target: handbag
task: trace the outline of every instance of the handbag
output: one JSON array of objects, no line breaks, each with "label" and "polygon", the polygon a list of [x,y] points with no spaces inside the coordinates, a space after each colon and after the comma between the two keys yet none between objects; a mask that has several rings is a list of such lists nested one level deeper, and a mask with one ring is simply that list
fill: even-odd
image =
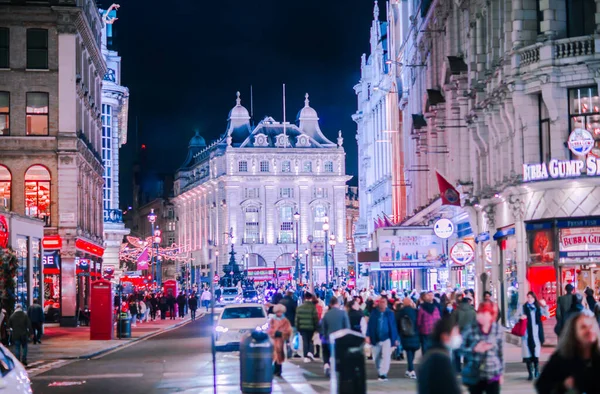
[{"label": "handbag", "polygon": [[527,330],[527,318],[523,319],[521,319],[517,321],[517,322],[514,326],[511,331],[511,334],[516,335],[514,336],[522,337],[526,334]]}]

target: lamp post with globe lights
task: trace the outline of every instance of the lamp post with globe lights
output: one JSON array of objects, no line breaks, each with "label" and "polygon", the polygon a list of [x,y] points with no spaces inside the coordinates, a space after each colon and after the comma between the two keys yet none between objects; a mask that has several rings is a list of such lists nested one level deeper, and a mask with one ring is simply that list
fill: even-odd
[{"label": "lamp post with globe lights", "polygon": [[[154,224],[156,220],[156,216],[158,216],[154,213],[154,209],[151,209],[149,214],[147,216],[148,220],[151,225],[151,236],[154,236]],[[156,277],[155,270],[156,262],[152,261],[152,265],[151,272],[153,280],[156,281]],[[153,256],[153,260],[154,260],[156,256]]]},{"label": "lamp post with globe lights", "polygon": [[325,283],[327,288],[329,287],[329,279],[328,260],[327,245],[329,233],[330,226],[329,224],[329,220],[327,216],[325,216],[324,221],[322,228],[324,232],[324,240],[325,246],[324,244],[325,253],[324,255],[325,259],[326,279]]},{"label": "lamp post with globe lights", "polygon": [[310,255],[310,258],[308,258],[307,270],[308,272],[308,278],[310,293],[314,295],[313,273],[313,263],[312,248],[312,244],[314,239],[312,235],[307,236],[307,240],[309,243],[309,249],[307,255]]},{"label": "lamp post with globe lights", "polygon": [[332,268],[333,268],[332,271],[335,272],[335,268],[334,251],[335,246],[337,242],[336,243],[335,235],[333,234],[330,235],[329,243],[331,250]]},{"label": "lamp post with globe lights", "polygon": [[154,232],[154,237],[153,239],[156,250],[155,258],[156,274],[155,279],[157,283],[158,287],[159,286],[161,285],[162,275],[161,269],[158,257],[159,251],[159,247],[162,240],[161,237],[161,231],[157,226]]},{"label": "lamp post with globe lights", "polygon": [[299,212],[296,211],[293,216],[295,224],[295,240],[296,242],[295,259],[296,265],[295,263],[296,283],[297,284],[302,281],[301,280],[301,275],[299,271],[299,259],[300,261],[299,252],[299,224],[300,216]]}]

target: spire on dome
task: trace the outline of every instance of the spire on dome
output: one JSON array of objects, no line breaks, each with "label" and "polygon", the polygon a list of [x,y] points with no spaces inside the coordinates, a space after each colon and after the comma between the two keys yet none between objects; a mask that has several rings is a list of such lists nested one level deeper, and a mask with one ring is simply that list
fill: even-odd
[{"label": "spire on dome", "polygon": [[305,107],[309,107],[309,95],[307,92],[305,95]]},{"label": "spire on dome", "polygon": [[237,98],[236,99],[236,105],[240,106],[241,104],[240,92],[238,90],[236,93]]},{"label": "spire on dome", "polygon": [[378,21],[379,19],[379,10],[378,1],[376,0],[374,2],[374,11],[373,9],[374,20]]}]

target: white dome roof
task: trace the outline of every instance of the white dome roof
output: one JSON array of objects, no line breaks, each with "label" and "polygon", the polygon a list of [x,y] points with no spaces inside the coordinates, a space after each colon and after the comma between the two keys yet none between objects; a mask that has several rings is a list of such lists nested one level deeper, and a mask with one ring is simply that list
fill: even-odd
[{"label": "white dome roof", "polygon": [[243,119],[245,120],[250,119],[250,115],[247,109],[241,105],[240,92],[238,91],[237,93],[236,106],[230,111],[228,119]]},{"label": "white dome roof", "polygon": [[297,120],[317,120],[319,119],[316,110],[309,106],[309,100],[308,98],[309,96],[307,92],[305,95],[305,104],[304,108],[302,108],[298,114]]}]

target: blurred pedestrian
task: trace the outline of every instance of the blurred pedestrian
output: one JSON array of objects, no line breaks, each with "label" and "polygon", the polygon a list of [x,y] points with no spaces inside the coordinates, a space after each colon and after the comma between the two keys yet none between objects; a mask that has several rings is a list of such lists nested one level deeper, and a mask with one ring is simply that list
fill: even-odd
[{"label": "blurred pedestrian", "polygon": [[527,295],[527,302],[523,305],[521,319],[527,319],[527,329],[522,339],[522,352],[523,362],[526,363],[528,374],[528,380],[532,380],[539,377],[539,359],[541,351],[541,347],[544,343],[545,339],[542,321],[542,316],[548,318],[550,317],[547,305],[544,299],[538,301],[534,293],[530,291]]},{"label": "blurred pedestrian", "polygon": [[419,307],[417,315],[417,325],[420,335],[422,354],[424,355],[431,345],[430,335],[436,322],[441,318],[440,311],[436,303],[434,303],[434,296],[433,292],[429,291],[422,298],[423,301]]},{"label": "blurred pedestrian", "polygon": [[186,301],[185,292],[181,291],[176,300],[178,308],[178,312],[179,318],[183,319],[185,317],[186,313],[185,309],[186,307],[187,299]]},{"label": "blurred pedestrian", "polygon": [[208,311],[212,297],[212,295],[209,290],[208,288],[205,288],[202,293],[201,298],[202,305],[206,308],[206,312],[208,312]]},{"label": "blurred pedestrian", "polygon": [[12,334],[12,341],[14,345],[15,351],[14,353],[16,357],[23,365],[27,366],[28,344],[29,337],[33,334],[33,330],[31,322],[27,314],[24,312],[21,304],[17,304],[13,313],[8,320],[8,327]]},{"label": "blurred pedestrian", "polygon": [[339,298],[333,297],[330,301],[328,310],[322,320],[321,324],[322,336],[321,338],[323,354],[324,372],[326,376],[329,376],[330,370],[330,358],[331,354],[330,349],[330,335],[340,330],[350,328],[350,324],[348,316],[345,310],[339,308]]},{"label": "blurred pedestrian", "polygon": [[588,307],[590,311],[594,311],[595,305],[596,305],[596,301],[594,297],[594,290],[588,287],[587,287],[584,292],[586,296],[586,301],[588,305]]},{"label": "blurred pedestrian", "polygon": [[295,324],[297,330],[300,334],[302,338],[304,362],[307,363],[314,360],[314,356],[312,346],[313,343],[312,338],[319,325],[319,321],[317,311],[315,305],[312,301],[312,294],[308,292],[305,295],[304,303],[298,307],[296,311]]},{"label": "blurred pedestrian", "polygon": [[566,323],[563,334],[559,340],[558,347],[544,367],[535,385],[539,394],[586,393],[600,393],[600,340],[600,331],[596,320],[591,312],[585,311],[579,313]]},{"label": "blurred pedestrian", "polygon": [[566,317],[571,308],[573,300],[573,292],[574,288],[572,284],[567,284],[565,287],[565,294],[558,297],[557,301],[556,314],[556,325],[554,329],[556,335],[560,335],[562,329],[566,322]]},{"label": "blurred pedestrian", "polygon": [[174,320],[176,319],[175,312],[176,299],[174,295],[170,292],[167,294],[166,301],[169,312],[170,320]]},{"label": "blurred pedestrian", "polygon": [[416,374],[414,366],[414,360],[416,351],[420,348],[420,340],[417,328],[417,311],[414,303],[410,297],[405,297],[402,302],[402,306],[395,314],[396,322],[400,338],[401,347],[406,351],[407,366],[407,370],[405,374],[406,378],[416,379]]},{"label": "blurred pedestrian", "polygon": [[496,321],[498,310],[497,306],[489,301],[485,301],[478,305],[476,323],[469,326],[464,331],[461,351],[464,356],[464,367],[462,371],[462,381],[468,388],[470,394],[498,394],[503,380],[504,368],[503,337],[504,331]]},{"label": "blurred pedestrian", "polygon": [[[476,312],[472,304],[472,299],[471,301],[470,295],[461,298],[461,301],[458,305],[452,316],[459,328],[461,334],[462,336],[466,328],[470,326],[476,322]],[[462,355],[460,349],[453,352],[454,365],[457,372],[461,372],[462,368],[462,364],[461,359]]]},{"label": "blurred pedestrian", "polygon": [[155,294],[151,294],[150,297],[150,312],[151,320],[154,321],[156,320],[156,317],[158,309],[158,299],[157,299]]},{"label": "blurred pedestrian", "polygon": [[43,333],[44,313],[42,306],[39,304],[39,300],[37,298],[33,300],[33,304],[28,307],[27,314],[31,322],[33,331],[33,344],[40,343],[41,345],[41,338]]},{"label": "blurred pedestrian", "polygon": [[417,378],[418,394],[458,394],[463,393],[456,377],[456,372],[453,367],[450,352],[460,347],[462,342],[462,339],[455,321],[449,315],[436,322],[431,335],[432,341],[432,345],[427,354],[422,358],[419,370],[419,374]]},{"label": "blurred pedestrian", "polygon": [[196,312],[198,308],[198,298],[196,293],[195,292],[190,295],[188,302],[188,306],[190,310],[191,318],[192,321],[195,321],[196,317]]},{"label": "blurred pedestrian", "polygon": [[386,298],[382,297],[377,300],[377,308],[372,311],[368,321],[366,342],[371,344],[373,348],[373,355],[378,373],[378,377],[380,381],[387,381],[387,375],[389,371],[393,346],[399,346],[399,339],[394,314],[388,307],[388,302]]},{"label": "blurred pedestrian", "polygon": [[362,310],[360,309],[359,298],[355,298],[349,302],[348,301],[347,311],[350,324],[350,329],[357,332],[361,333],[361,324],[364,317]]},{"label": "blurred pedestrian", "polygon": [[273,308],[274,316],[270,317],[268,333],[273,341],[273,374],[276,376],[281,377],[282,371],[282,365],[285,360],[285,352],[284,350],[285,344],[290,338],[293,332],[291,324],[284,315],[286,311],[286,307],[281,304],[276,304]]}]

